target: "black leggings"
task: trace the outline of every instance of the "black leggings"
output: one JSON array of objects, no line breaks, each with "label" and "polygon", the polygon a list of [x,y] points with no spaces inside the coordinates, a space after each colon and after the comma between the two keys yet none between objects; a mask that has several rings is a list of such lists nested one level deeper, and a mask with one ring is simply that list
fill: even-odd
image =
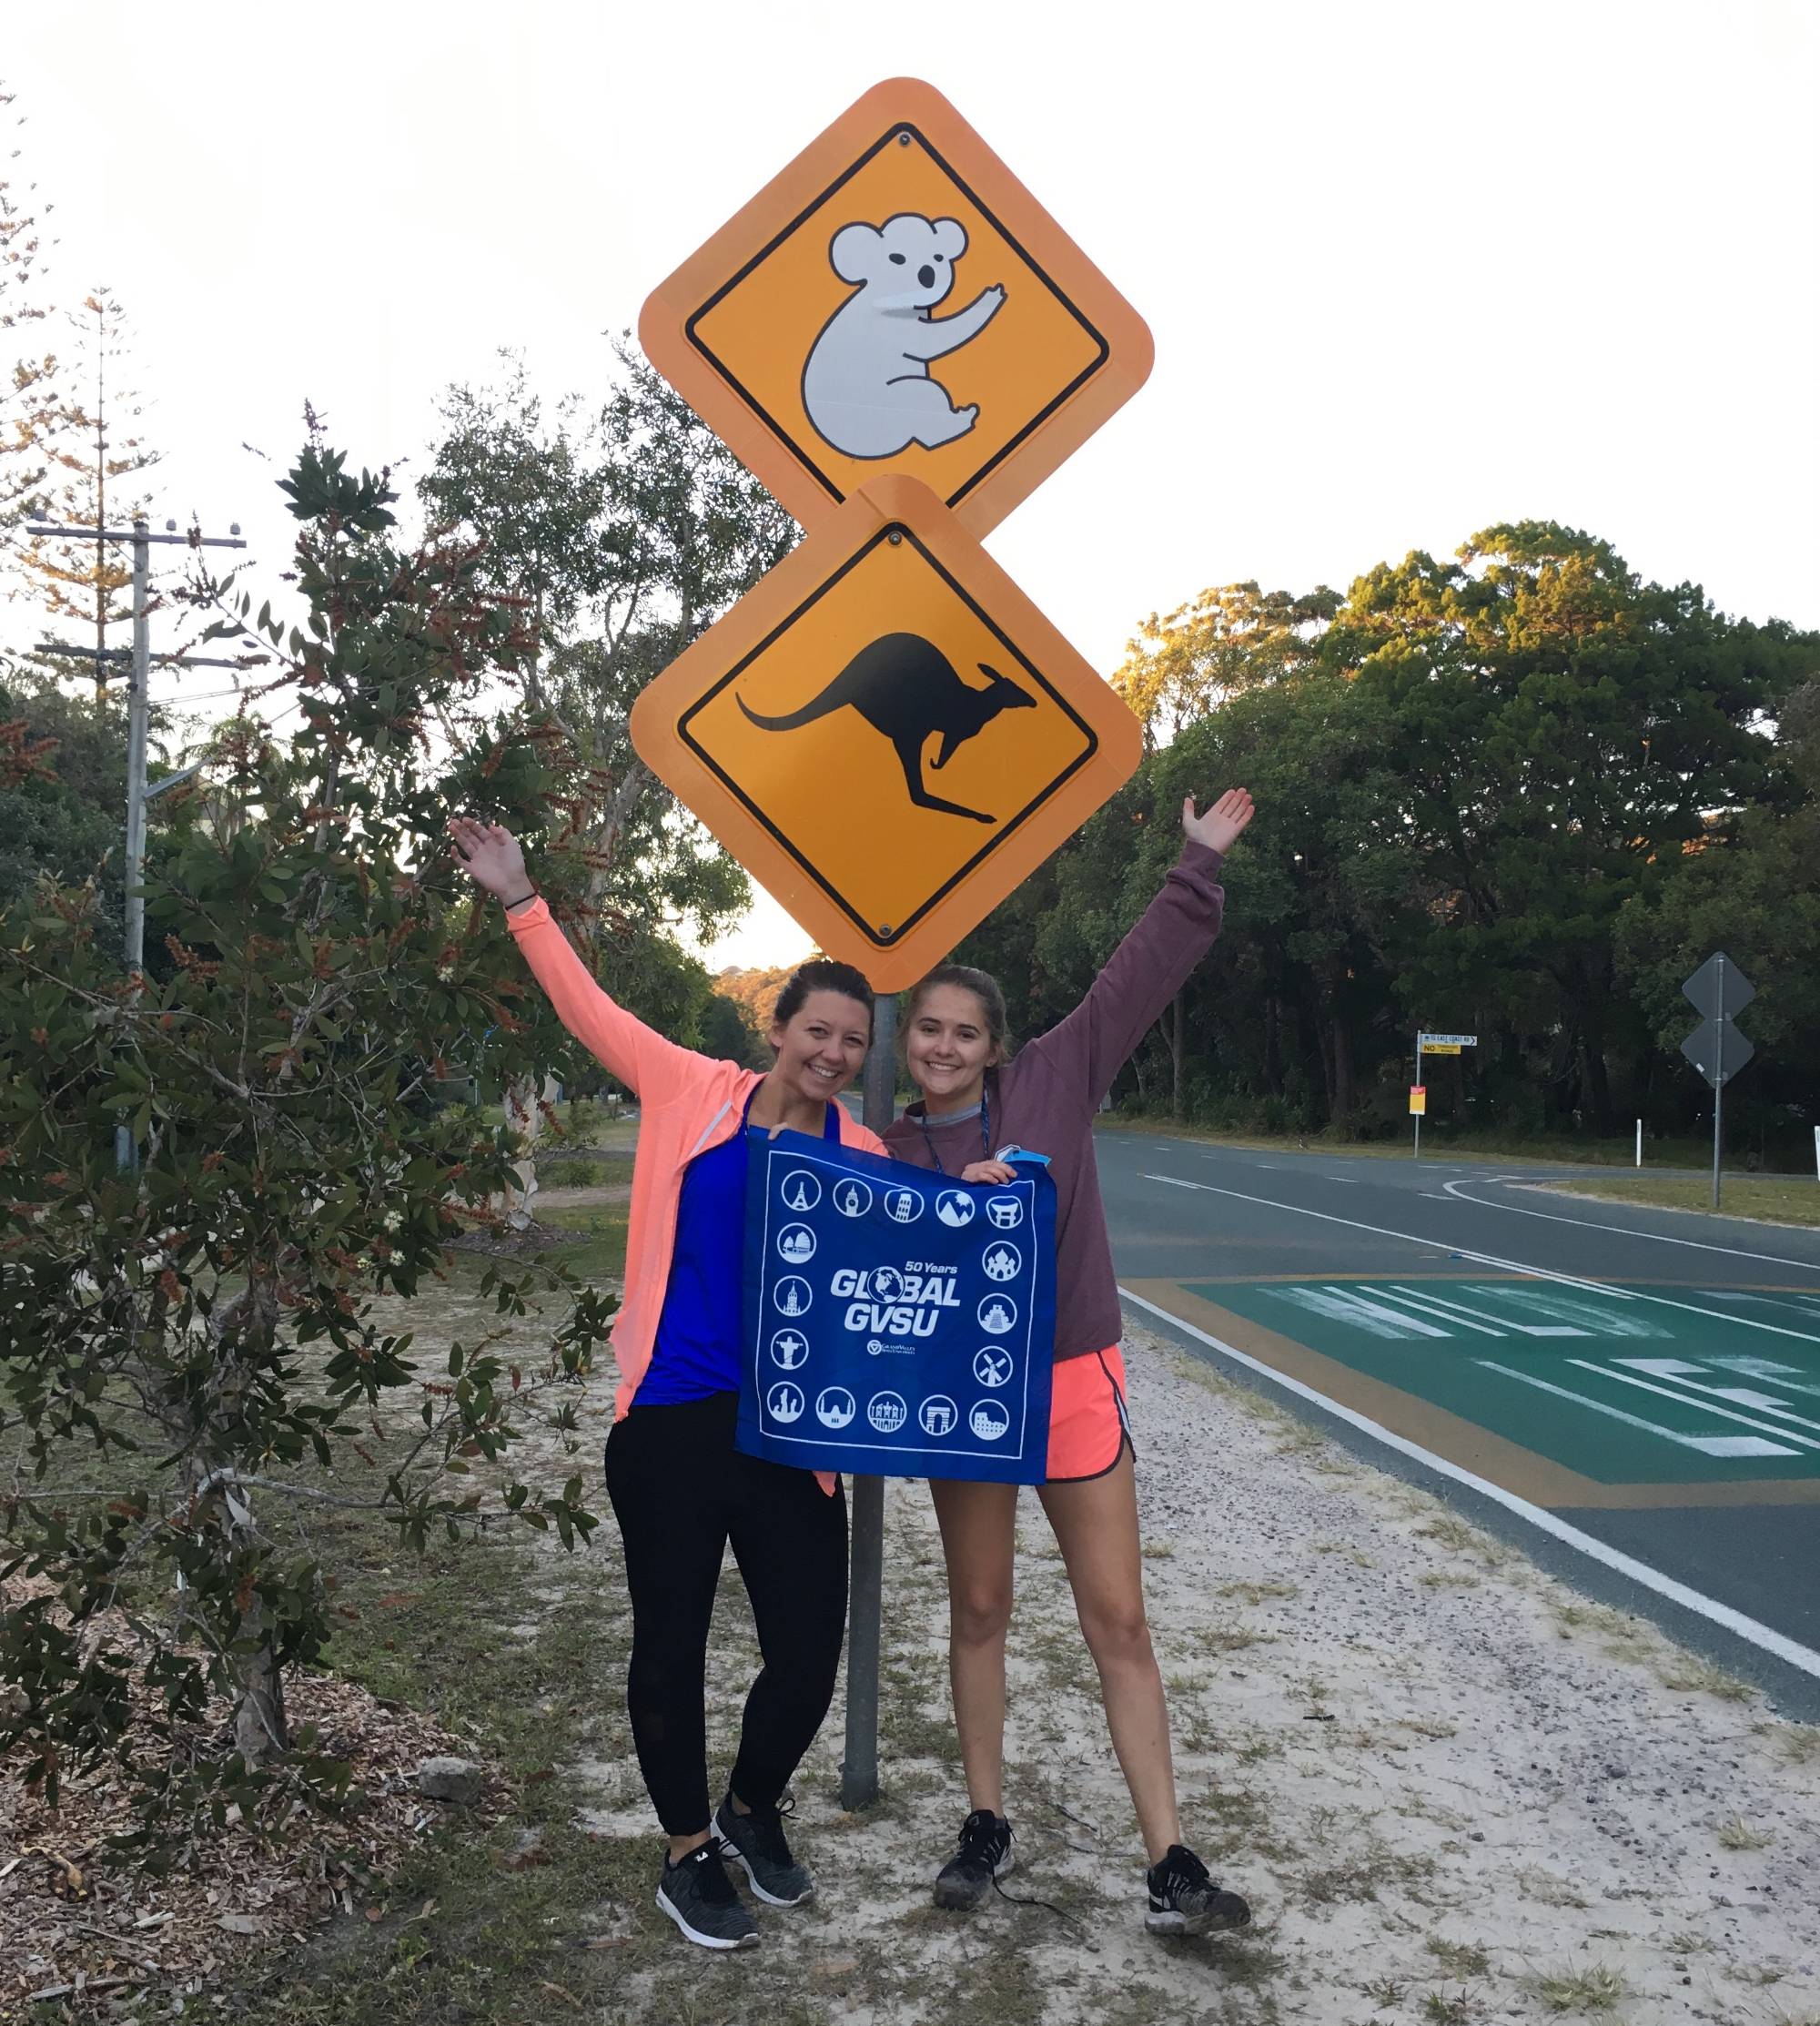
[{"label": "black leggings", "polygon": [[848,1525],[844,1490],[824,1494],[812,1473],[743,1455],[733,1447],[738,1396],[727,1393],[679,1405],[635,1406],[612,1431],[605,1451],[606,1483],[624,1546],[634,1633],[626,1700],[641,1769],[663,1828],[672,1836],[692,1835],[710,1827],[704,1707],[704,1656],[723,1551],[730,1539],[751,1602],[763,1665],[748,1695],[731,1788],[750,1806],[775,1803],[815,1736],[832,1698],[844,1627]]}]

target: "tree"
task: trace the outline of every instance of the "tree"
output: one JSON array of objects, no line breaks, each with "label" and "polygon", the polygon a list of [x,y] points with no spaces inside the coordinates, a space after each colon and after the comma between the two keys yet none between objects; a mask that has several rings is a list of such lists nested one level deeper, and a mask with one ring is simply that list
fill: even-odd
[{"label": "tree", "polygon": [[1323,585],[1308,593],[1262,593],[1255,580],[1203,591],[1198,597],[1160,619],[1153,613],[1127,647],[1126,661],[1111,680],[1145,726],[1148,745],[1165,744],[1188,724],[1203,718],[1230,698],[1259,684],[1283,681],[1313,664],[1321,636],[1340,604],[1339,595]]},{"label": "tree", "polygon": [[[33,183],[20,187],[12,176],[0,171],[0,344],[10,356],[0,358],[0,562],[8,559],[17,525],[45,506],[42,490],[49,470],[49,443],[63,413],[56,394],[57,360],[41,346],[51,308],[42,296],[46,248]],[[25,122],[11,111],[15,96],[0,88],[0,118],[16,130]],[[16,163],[20,150],[10,148],[6,160]]]},{"label": "tree", "polygon": [[[99,527],[126,522],[145,508],[145,497],[125,483],[157,462],[160,457],[136,431],[142,410],[138,396],[123,385],[129,329],[123,307],[107,289],[92,291],[70,319],[79,335],[75,358],[63,370],[63,385],[79,390],[73,403],[66,395],[56,407],[55,425],[41,435],[49,453],[43,511],[68,525]],[[37,584],[45,609],[53,619],[77,619],[93,625],[96,650],[108,649],[110,630],[132,615],[125,596],[133,582],[129,553],[123,544],[69,541],[42,535],[33,538],[22,562],[25,577]],[[95,663],[96,695],[106,694],[107,663]]]},{"label": "tree", "polygon": [[442,410],[449,428],[419,491],[440,524],[468,532],[482,544],[481,581],[528,608],[539,643],[523,689],[526,713],[545,714],[577,745],[597,786],[586,825],[565,833],[592,866],[585,897],[625,960],[640,944],[685,925],[708,942],[750,902],[746,876],[647,770],[632,750],[628,729],[632,704],[649,680],[780,558],[794,540],[794,523],[624,340],[615,347],[621,376],[601,412],[591,420],[572,398],[548,415],[514,360],[500,389],[452,389]]},{"label": "tree", "polygon": [[66,697],[50,678],[0,679],[0,722],[13,722],[38,751],[37,764],[0,785],[0,907],[25,899],[41,876],[72,887],[92,879],[96,885],[96,926],[106,947],[117,954],[123,947],[122,840],[126,766],[124,712],[110,701],[90,702]]},{"label": "tree", "polygon": [[1737,1117],[1764,1124],[1779,1112],[1811,1112],[1820,1049],[1820,678],[1796,691],[1780,709],[1778,753],[1802,797],[1792,808],[1762,804],[1742,809],[1694,842],[1652,886],[1631,897],[1618,916],[1615,938],[1620,977],[1633,993],[1667,1069],[1655,1110],[1684,1125],[1707,1108],[1706,1088],[1680,1055],[1680,1044],[1696,1017],[1681,988],[1684,981],[1718,948],[1741,966],[1758,989],[1744,1023],[1758,1051],[1745,1082],[1728,1089],[1728,1112],[1741,1099]]},{"label": "tree", "polygon": [[1485,530],[1444,564],[1419,552],[1360,577],[1322,643],[1322,660],[1348,674],[1388,729],[1396,763],[1382,777],[1386,836],[1402,850],[1410,900],[1379,945],[1410,1016],[1434,1025],[1446,1008],[1474,1008],[1520,1049],[1545,1044],[1562,1109],[1582,1104],[1598,1131],[1615,1128],[1610,1062],[1637,1050],[1643,1034],[1616,986],[1612,935],[1618,912],[1705,831],[1710,814],[1777,794],[1768,714],[1813,664],[1814,636],[1724,619],[1695,587],[1643,584],[1608,543],[1552,522],[1526,522]]},{"label": "tree", "polygon": [[[421,1423],[406,1460],[350,1495],[390,1514],[409,1544],[479,1524],[469,1462],[507,1458],[514,1408],[587,1362],[612,1304],[573,1282],[541,1370],[508,1370],[487,1341],[436,1346],[429,1372],[373,1316],[380,1292],[409,1293],[439,1265],[445,1239],[501,1185],[515,1148],[487,1111],[443,1105],[436,1094],[465,1072],[487,1106],[528,1069],[567,1059],[552,1014],[522,977],[497,910],[468,905],[440,839],[448,813],[479,808],[521,825],[582,779],[560,739],[518,737],[509,722],[440,752],[426,732],[521,666],[530,643],[515,610],[485,594],[471,545],[398,546],[387,476],[359,474],[314,434],[283,486],[299,525],[296,573],[308,623],[288,633],[228,582],[208,589],[229,613],[211,630],[280,655],[305,706],[305,728],[287,749],[248,717],[220,729],[207,788],[173,790],[168,859],[147,907],[170,960],[167,976],[124,982],[98,931],[95,891],[44,885],[0,917],[0,1355],[5,1421],[22,1430],[27,1476],[0,1504],[11,1552],[5,1565],[44,1579],[0,1633],[0,1670],[19,1693],[0,1706],[0,1752],[20,1746],[52,1798],[63,1762],[111,1753],[151,1816],[228,1798],[276,1820],[310,1768],[288,1735],[284,1671],[318,1653],[329,1629],[321,1571],[258,1517],[262,1504],[309,1494],[299,1466],[333,1464],[359,1484],[358,1431],[380,1413]],[[592,1526],[576,1478],[558,1493],[506,1487],[503,1511],[569,1539]],[[126,1685],[134,1670],[166,1715],[160,1742],[133,1736]],[[585,868],[557,851],[541,870],[556,907],[570,912]],[[218,1749],[197,1729],[209,1696],[237,1697],[232,1747]],[[490,1276],[501,1312],[522,1312],[530,1279]],[[107,1607],[123,1607],[144,1644],[136,1656],[106,1631]],[[116,1122],[131,1129],[137,1165],[116,1172],[111,1140]],[[68,1482],[77,1448],[106,1482],[99,1494]]]}]

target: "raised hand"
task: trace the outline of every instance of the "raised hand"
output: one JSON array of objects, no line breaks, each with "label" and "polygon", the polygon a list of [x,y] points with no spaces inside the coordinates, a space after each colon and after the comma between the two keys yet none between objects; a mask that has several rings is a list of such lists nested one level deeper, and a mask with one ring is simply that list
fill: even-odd
[{"label": "raised hand", "polygon": [[1227,791],[1219,799],[1200,815],[1196,815],[1193,795],[1186,796],[1181,815],[1186,837],[1224,856],[1250,823],[1256,809],[1249,791],[1241,787]]},{"label": "raised hand", "polygon": [[451,817],[446,826],[460,863],[479,886],[503,900],[517,900],[532,891],[521,847],[511,833],[500,825],[484,825],[467,817]]}]

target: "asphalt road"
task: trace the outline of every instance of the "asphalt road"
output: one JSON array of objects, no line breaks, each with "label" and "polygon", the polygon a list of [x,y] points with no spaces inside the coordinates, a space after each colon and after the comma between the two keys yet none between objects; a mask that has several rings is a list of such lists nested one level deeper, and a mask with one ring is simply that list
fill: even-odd
[{"label": "asphalt road", "polygon": [[1239,1151],[1172,1137],[1105,1130],[1097,1155],[1120,1282],[1139,1313],[1208,1360],[1279,1391],[1351,1447],[1438,1490],[1593,1594],[1647,1614],[1736,1672],[1759,1682],[1788,1713],[1820,1721],[1820,1233],[1551,1195],[1536,1184],[1586,1173],[1305,1153]]}]

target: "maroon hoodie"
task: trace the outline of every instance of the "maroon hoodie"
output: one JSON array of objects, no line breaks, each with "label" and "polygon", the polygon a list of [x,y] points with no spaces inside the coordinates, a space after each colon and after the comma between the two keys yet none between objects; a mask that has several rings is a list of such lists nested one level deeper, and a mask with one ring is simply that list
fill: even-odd
[{"label": "maroon hoodie", "polygon": [[[1013,1144],[1047,1156],[1057,1191],[1056,1360],[1084,1356],[1117,1343],[1122,1329],[1121,1314],[1095,1160],[1093,1120],[1102,1099],[1143,1036],[1205,956],[1218,934],[1223,910],[1220,854],[1188,842],[1157,897],[1119,945],[1078,1007],[1048,1032],[1019,1049],[1010,1062],[986,1075],[990,1153]],[[894,1158],[955,1175],[983,1157],[980,1114],[925,1121],[920,1099],[882,1134]]]}]

